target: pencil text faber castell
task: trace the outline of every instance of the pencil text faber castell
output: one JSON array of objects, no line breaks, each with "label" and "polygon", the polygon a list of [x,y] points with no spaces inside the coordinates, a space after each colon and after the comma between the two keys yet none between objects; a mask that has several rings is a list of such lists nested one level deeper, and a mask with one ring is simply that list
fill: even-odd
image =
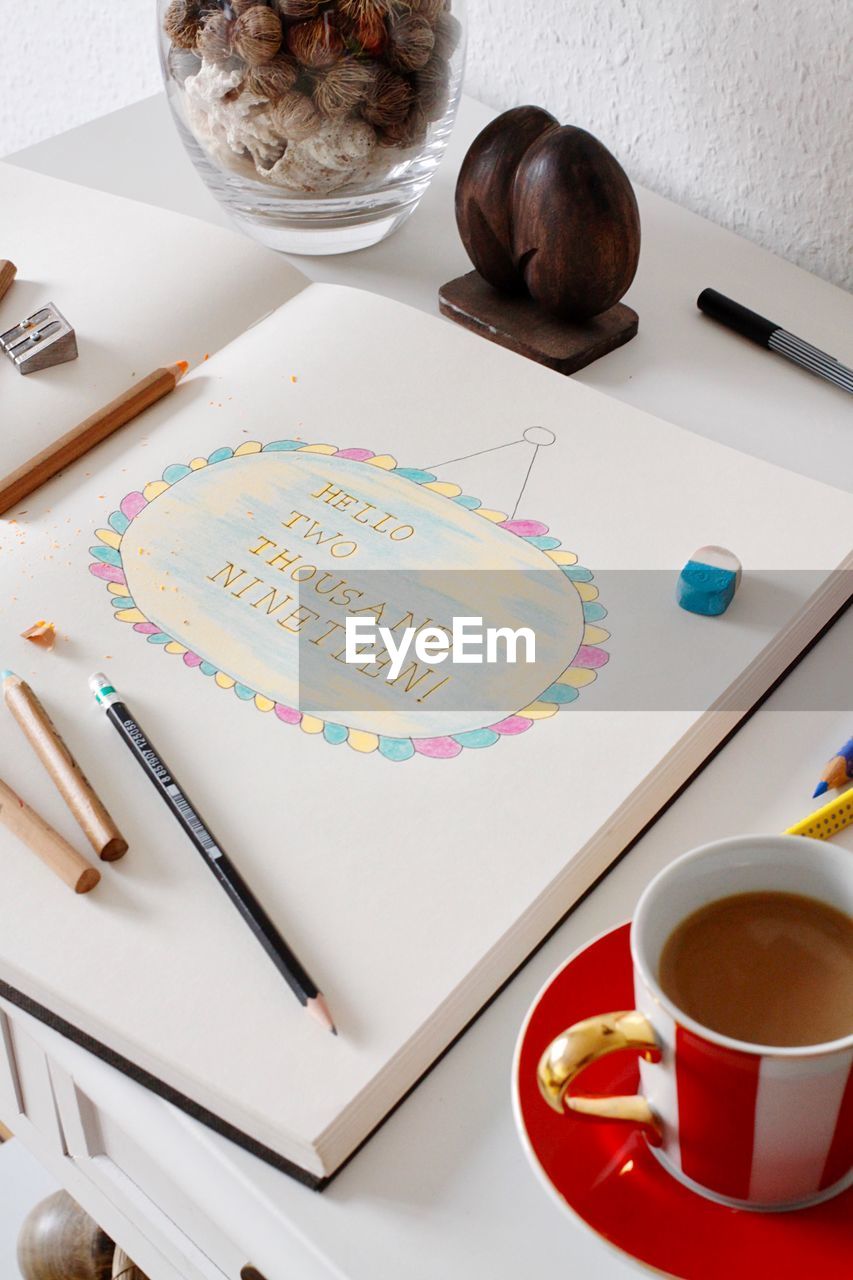
[{"label": "pencil text faber castell", "polygon": [[124,741],[239,913],[308,1013],[333,1034],[337,1033],[323,995],[282,937],[235,867],[216,840],[166,764],[158,754],[105,675],[98,673],[90,677],[89,687]]}]

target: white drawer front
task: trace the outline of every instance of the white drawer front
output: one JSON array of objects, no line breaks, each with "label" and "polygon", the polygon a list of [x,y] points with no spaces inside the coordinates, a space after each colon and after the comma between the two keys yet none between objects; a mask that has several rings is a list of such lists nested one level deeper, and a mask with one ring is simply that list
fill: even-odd
[{"label": "white drawer front", "polygon": [[5,1019],[5,1030],[8,1046],[7,1054],[17,1095],[18,1115],[16,1119],[17,1131],[22,1136],[27,1126],[21,1123],[22,1117],[35,1131],[40,1141],[46,1144],[52,1152],[65,1155],[65,1147],[53,1092],[47,1058],[43,1048],[22,1027],[19,1018],[9,1014]]},{"label": "white drawer front", "polygon": [[136,1221],[144,1220],[149,1237],[187,1280],[225,1280],[226,1276],[237,1275],[245,1257],[239,1257],[226,1237],[181,1188],[171,1171],[158,1162],[156,1152],[149,1152],[126,1133],[120,1121],[98,1108],[65,1070],[52,1060],[50,1073],[67,1149],[75,1164],[110,1200]]},{"label": "white drawer front", "polygon": [[17,1074],[11,1035],[11,1030],[5,1011],[0,1007],[0,1119],[10,1128],[14,1129],[14,1122],[23,1111],[23,1101]]}]

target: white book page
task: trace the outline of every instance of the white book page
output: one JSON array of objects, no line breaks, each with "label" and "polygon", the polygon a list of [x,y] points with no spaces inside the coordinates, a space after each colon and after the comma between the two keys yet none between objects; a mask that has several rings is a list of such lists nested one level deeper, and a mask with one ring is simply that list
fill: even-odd
[{"label": "white book page", "polygon": [[20,374],[5,355],[0,355],[0,476],[8,475],[99,408],[156,369],[183,359],[195,366],[305,286],[305,278],[285,260],[238,235],[197,220],[37,174],[9,164],[0,164],[0,255],[15,262],[19,274],[0,304],[0,332],[4,332],[52,301],[76,331],[78,359],[27,375]]},{"label": "white book page", "polygon": [[[400,305],[346,289],[313,285],[191,375],[172,396],[34,496],[25,519],[4,528],[2,612],[5,661],[35,687],[128,838],[131,850],[87,899],[74,899],[33,857],[0,831],[0,868],[11,911],[0,936],[0,975],[268,1146],[321,1172],[340,1162],[662,801],[653,778],[702,716],[679,685],[684,666],[711,671],[718,695],[786,628],[819,583],[850,551],[851,497],[684,432]],[[280,626],[264,593],[285,583],[282,549],[349,581],[364,567],[414,569],[525,566],[525,557],[570,550],[595,576],[582,584],[591,616],[585,646],[610,654],[569,705],[532,712],[526,729],[469,746],[472,722],[454,710],[442,729],[467,743],[454,754],[432,748],[393,763],[364,735],[286,713],[296,636]],[[87,693],[87,676],[103,667],[328,998],[342,1033],[335,1041],[304,1015]],[[674,604],[676,570],[706,542],[729,546],[745,564],[740,591],[723,619],[701,619]],[[10,724],[0,740],[0,773],[79,845],[80,838]],[[61,637],[52,655],[35,651],[18,633],[40,616],[56,620]],[[337,698],[365,677],[343,666],[320,642]],[[305,638],[319,639],[322,609],[305,585]],[[535,424],[555,437],[534,459],[521,433]],[[440,476],[444,489],[389,470],[395,463]],[[90,564],[115,568],[117,542],[123,582],[89,572]],[[476,511],[456,502],[454,481],[483,505]],[[355,502],[328,501],[329,474]],[[568,619],[565,662],[578,648]],[[503,527],[518,501],[519,531]],[[623,815],[634,790],[649,791]],[[287,439],[289,450],[258,449]],[[412,536],[389,536],[408,523]]]}]

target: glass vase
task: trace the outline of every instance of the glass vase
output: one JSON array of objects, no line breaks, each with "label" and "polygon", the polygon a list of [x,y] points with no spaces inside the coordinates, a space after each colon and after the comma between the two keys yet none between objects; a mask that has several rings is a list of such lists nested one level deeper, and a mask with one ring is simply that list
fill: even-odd
[{"label": "glass vase", "polygon": [[414,211],[442,158],[457,112],[465,53],[464,0],[158,0],[159,45],[167,94],[180,136],[204,182],[242,230],[269,247],[290,253],[321,254],[348,252],[377,243],[397,229]]}]

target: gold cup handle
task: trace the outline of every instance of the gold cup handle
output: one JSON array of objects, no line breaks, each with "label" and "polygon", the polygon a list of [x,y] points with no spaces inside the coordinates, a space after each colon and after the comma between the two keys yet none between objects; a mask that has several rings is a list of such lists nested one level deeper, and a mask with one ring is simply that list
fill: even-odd
[{"label": "gold cup handle", "polygon": [[648,1061],[658,1059],[660,1050],[658,1040],[648,1019],[638,1011],[621,1011],[597,1016],[574,1024],[553,1040],[541,1057],[537,1071],[539,1087],[544,1098],[555,1111],[562,1114],[565,1104],[574,1112],[601,1118],[627,1120],[649,1126],[659,1138],[661,1131],[660,1121],[642,1095],[593,1097],[575,1096],[568,1093],[572,1081],[591,1063],[614,1051],[628,1049],[641,1050]]}]

